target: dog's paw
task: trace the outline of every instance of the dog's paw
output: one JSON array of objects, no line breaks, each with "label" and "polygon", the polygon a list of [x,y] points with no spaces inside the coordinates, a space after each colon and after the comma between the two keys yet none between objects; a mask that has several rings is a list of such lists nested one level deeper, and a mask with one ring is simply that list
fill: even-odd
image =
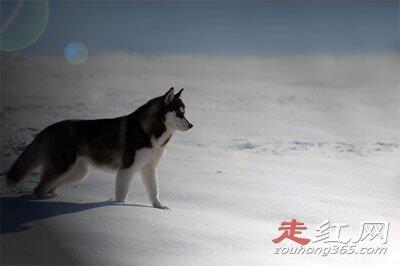
[{"label": "dog's paw", "polygon": [[39,192],[35,191],[34,192],[33,194],[36,199],[41,200],[46,199],[50,199],[56,197],[58,194],[55,192],[53,192],[45,194],[37,193]]},{"label": "dog's paw", "polygon": [[158,202],[152,205],[154,206],[152,207],[165,210],[169,210],[169,208],[165,206],[164,206],[160,203]]},{"label": "dog's paw", "polygon": [[114,201],[114,202],[119,204],[123,204],[128,202],[126,196],[125,198],[119,197],[115,197],[115,199],[112,199],[111,197],[110,201]]},{"label": "dog's paw", "polygon": [[58,196],[58,193],[56,192],[53,192],[46,194],[46,196],[47,199],[53,198]]}]

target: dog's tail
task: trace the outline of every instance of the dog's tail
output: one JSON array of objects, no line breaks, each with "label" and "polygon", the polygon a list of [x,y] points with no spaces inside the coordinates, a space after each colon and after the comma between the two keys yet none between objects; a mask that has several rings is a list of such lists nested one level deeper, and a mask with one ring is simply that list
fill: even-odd
[{"label": "dog's tail", "polygon": [[14,163],[11,167],[7,174],[6,178],[6,182],[8,186],[15,186],[27,176],[40,166],[40,158],[41,142],[38,136],[27,146]]}]

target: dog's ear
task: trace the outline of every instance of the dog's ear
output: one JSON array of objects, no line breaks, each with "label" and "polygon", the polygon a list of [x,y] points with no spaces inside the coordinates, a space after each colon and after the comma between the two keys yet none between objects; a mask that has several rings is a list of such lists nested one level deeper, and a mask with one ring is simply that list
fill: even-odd
[{"label": "dog's ear", "polygon": [[180,97],[182,92],[184,89],[182,88],[176,95],[175,93],[175,98],[179,98]]},{"label": "dog's ear", "polygon": [[165,106],[166,105],[170,104],[172,101],[174,97],[174,87],[172,87],[164,94],[163,98]]}]

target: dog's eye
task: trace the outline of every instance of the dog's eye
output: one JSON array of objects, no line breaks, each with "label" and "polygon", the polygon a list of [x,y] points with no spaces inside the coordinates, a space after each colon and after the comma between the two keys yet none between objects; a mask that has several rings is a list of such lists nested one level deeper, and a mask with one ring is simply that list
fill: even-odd
[{"label": "dog's eye", "polygon": [[183,107],[180,107],[179,110],[183,115],[184,111]]},{"label": "dog's eye", "polygon": [[180,108],[179,109],[175,111],[177,117],[182,118],[183,118],[184,114],[182,111],[184,109]]}]

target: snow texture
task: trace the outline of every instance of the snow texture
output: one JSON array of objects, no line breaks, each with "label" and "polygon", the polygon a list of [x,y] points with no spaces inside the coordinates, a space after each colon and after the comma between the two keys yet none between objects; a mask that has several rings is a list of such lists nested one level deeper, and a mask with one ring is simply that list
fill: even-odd
[{"label": "snow texture", "polygon": [[[400,233],[400,179],[399,56],[394,54],[257,56],[145,55],[121,52],[95,55],[81,66],[73,66],[60,59],[42,56],[22,57],[3,57],[1,64],[1,163],[2,176],[1,223],[1,264],[92,265],[251,265],[399,265]],[[172,209],[167,211],[151,208],[139,176],[132,181],[128,204],[113,204],[114,174],[94,170],[83,183],[63,187],[58,198],[36,201],[30,194],[37,181],[37,173],[32,175],[15,188],[8,190],[3,184],[4,174],[17,156],[39,131],[50,124],[63,119],[115,117],[129,113],[149,99],[165,92],[171,86],[184,87],[183,97],[188,119],[195,125],[191,131],[175,134],[158,168],[161,202]],[[301,220],[311,229],[325,220],[348,223],[352,232],[357,233],[361,221],[390,221],[386,255],[276,255],[273,239],[280,235],[278,228],[281,222],[293,218]],[[282,244],[297,246],[286,239]]]}]

